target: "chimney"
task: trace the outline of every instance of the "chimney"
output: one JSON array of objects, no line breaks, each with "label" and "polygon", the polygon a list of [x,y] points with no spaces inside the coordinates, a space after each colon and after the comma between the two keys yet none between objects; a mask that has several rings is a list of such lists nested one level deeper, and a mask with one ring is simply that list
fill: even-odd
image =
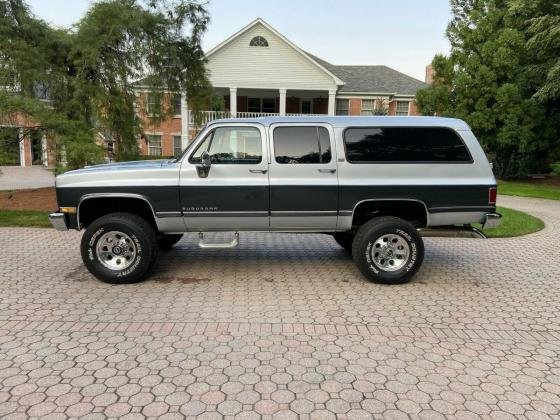
[{"label": "chimney", "polygon": [[430,85],[433,83],[433,68],[431,64],[428,64],[425,69],[425,82]]}]

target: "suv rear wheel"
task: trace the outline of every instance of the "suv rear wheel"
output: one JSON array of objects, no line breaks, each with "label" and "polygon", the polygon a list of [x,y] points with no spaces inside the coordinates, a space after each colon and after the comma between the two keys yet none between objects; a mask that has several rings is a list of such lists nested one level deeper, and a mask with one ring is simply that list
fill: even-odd
[{"label": "suv rear wheel", "polygon": [[360,227],[354,239],[352,251],[354,260],[361,272],[371,281],[384,284],[398,284],[408,282],[421,266],[424,256],[424,245],[422,239],[413,225],[397,217],[379,217],[371,220]]},{"label": "suv rear wheel", "polygon": [[155,231],[147,221],[138,215],[130,213],[113,213],[99,218],[90,224],[83,235],[81,243],[81,253],[84,264],[93,275],[104,282],[116,284],[134,283],[143,280],[147,275],[157,257],[158,247]]}]

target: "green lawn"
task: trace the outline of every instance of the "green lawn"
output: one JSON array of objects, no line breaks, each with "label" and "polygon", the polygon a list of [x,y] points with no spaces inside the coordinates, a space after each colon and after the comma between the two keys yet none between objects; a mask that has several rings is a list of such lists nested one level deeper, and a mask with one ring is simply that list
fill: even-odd
[{"label": "green lawn", "polygon": [[[544,228],[544,222],[537,218],[526,213],[511,209],[502,207],[497,207],[497,212],[502,214],[502,223],[496,228],[482,230],[487,236],[492,238],[503,237],[511,237],[524,235],[538,231]],[[481,229],[481,225],[475,225],[475,227]]]},{"label": "green lawn", "polygon": [[560,187],[552,185],[533,184],[514,181],[498,181],[498,194],[526,197],[541,198],[557,200],[560,200]]},{"label": "green lawn", "polygon": [[31,227],[50,227],[51,225],[48,219],[48,213],[40,211],[18,210],[0,210],[0,226]]}]

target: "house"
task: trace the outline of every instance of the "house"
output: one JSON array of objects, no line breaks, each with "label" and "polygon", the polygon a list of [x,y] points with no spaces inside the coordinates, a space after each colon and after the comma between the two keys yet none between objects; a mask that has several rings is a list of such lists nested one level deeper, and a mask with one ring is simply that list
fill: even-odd
[{"label": "house", "polygon": [[215,94],[224,97],[225,110],[221,111],[204,110],[194,115],[188,108],[188,97],[168,94],[163,101],[173,109],[173,117],[157,124],[150,121],[150,109],[155,99],[149,92],[149,87],[138,83],[138,112],[143,121],[144,135],[139,144],[143,155],[172,156],[178,154],[188,143],[205,123],[217,118],[280,115],[362,115],[386,114],[391,115],[419,115],[414,99],[418,90],[427,87],[425,83],[383,65],[333,65],[301,49],[259,17],[206,53],[209,78]]}]

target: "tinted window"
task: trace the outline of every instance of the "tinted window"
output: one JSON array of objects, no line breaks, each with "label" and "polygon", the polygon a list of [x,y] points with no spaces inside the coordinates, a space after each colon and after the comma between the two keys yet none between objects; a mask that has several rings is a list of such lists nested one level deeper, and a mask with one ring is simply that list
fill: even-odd
[{"label": "tinted window", "polygon": [[430,127],[371,127],[367,128],[349,128],[344,133],[344,138],[347,161],[356,163],[365,162],[471,162],[472,158],[463,142],[456,132],[448,128]]},{"label": "tinted window", "polygon": [[331,161],[330,137],[327,129],[323,127],[307,127],[278,127],[274,129],[274,146],[276,162],[283,164],[312,164],[327,163]]},{"label": "tinted window", "polygon": [[260,132],[257,128],[251,127],[218,127],[208,134],[190,158],[190,163],[200,163],[202,153],[207,150],[213,163],[219,164],[257,164],[261,162],[262,158],[262,145]]}]

